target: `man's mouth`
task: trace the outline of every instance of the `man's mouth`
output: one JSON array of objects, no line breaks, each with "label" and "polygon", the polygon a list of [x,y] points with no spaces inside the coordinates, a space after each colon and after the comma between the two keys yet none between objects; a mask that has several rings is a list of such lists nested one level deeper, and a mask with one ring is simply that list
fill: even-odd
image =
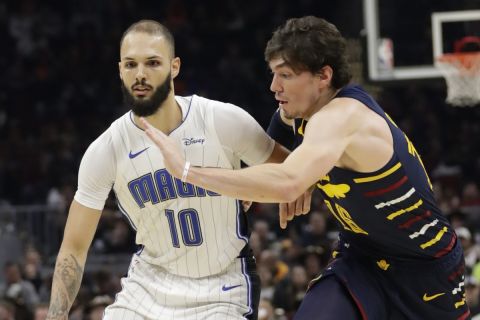
[{"label": "man's mouth", "polygon": [[133,88],[133,93],[137,96],[143,96],[147,95],[147,94],[151,89],[150,87],[146,87],[138,86]]}]

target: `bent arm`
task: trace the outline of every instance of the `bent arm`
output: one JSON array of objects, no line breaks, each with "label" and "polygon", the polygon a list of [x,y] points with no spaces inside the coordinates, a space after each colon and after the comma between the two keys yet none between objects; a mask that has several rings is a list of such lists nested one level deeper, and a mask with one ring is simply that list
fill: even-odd
[{"label": "bent arm", "polygon": [[64,236],[59,253],[57,257],[53,279],[49,309],[47,317],[48,320],[64,319],[68,319],[68,314],[71,307],[79,290],[84,270],[87,253],[91,243],[101,215],[101,211],[86,207],[74,200],[72,201],[64,233]]},{"label": "bent arm", "polygon": [[187,171],[188,164],[172,139],[150,125],[143,117],[141,121],[147,135],[161,150],[167,170],[174,176],[190,183],[233,198],[263,202],[291,202],[297,198],[312,185],[327,174],[339,160],[345,151],[358,127],[358,123],[352,115],[352,108],[346,103],[334,103],[335,99],[312,117],[306,126],[304,139],[301,145],[291,153],[282,164],[266,164],[255,166],[240,170],[230,170],[214,168],[200,168],[194,167]]},{"label": "bent arm", "polygon": [[338,158],[334,152],[330,152],[327,146],[321,147],[304,142],[281,164],[264,164],[239,170],[228,170],[192,167],[187,177],[188,182],[208,189],[215,192],[235,198],[260,202],[284,203],[293,201],[330,171]]},{"label": "bent arm", "polygon": [[234,171],[230,170],[191,167],[186,180],[191,183],[221,194],[240,199],[262,202],[290,202],[296,199],[306,190],[329,172],[341,157],[348,145],[355,130],[352,122],[341,105],[328,105],[311,118],[306,128],[303,143],[289,155],[283,163],[277,164],[265,164]]}]

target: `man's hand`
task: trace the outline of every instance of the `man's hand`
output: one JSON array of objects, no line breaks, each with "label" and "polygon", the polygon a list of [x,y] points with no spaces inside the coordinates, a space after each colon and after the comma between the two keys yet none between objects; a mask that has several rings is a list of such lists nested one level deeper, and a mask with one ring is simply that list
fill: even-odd
[{"label": "man's hand", "polygon": [[279,206],[279,213],[280,227],[284,230],[287,226],[288,221],[290,221],[296,216],[306,214],[310,211],[311,199],[314,188],[311,187],[303,194],[296,200],[290,203],[281,203]]},{"label": "man's hand", "polygon": [[242,201],[241,201],[244,213],[245,212],[247,212],[250,208],[253,202],[252,201],[248,201],[244,200]]},{"label": "man's hand", "polygon": [[142,116],[140,119],[141,124],[144,126],[147,136],[155,143],[160,150],[164,159],[164,163],[167,170],[170,174],[181,180],[186,161],[180,150],[179,146],[169,137],[159,130],[153,127],[150,123],[145,120]]}]

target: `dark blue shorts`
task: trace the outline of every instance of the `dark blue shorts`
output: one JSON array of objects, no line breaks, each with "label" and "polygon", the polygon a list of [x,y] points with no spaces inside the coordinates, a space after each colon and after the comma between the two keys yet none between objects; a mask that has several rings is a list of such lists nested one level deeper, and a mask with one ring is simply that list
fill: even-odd
[{"label": "dark blue shorts", "polygon": [[[347,317],[351,319],[386,320],[399,320],[403,319],[416,320],[440,319],[445,320],[463,320],[468,319],[470,313],[465,300],[464,287],[464,263],[463,252],[458,240],[453,250],[443,257],[431,261],[421,262],[388,260],[378,256],[359,254],[351,244],[340,243],[342,249],[336,256],[319,278],[313,281],[307,294],[295,317],[295,320],[307,319],[343,319],[343,314],[351,314],[349,304],[357,307],[357,315]],[[326,312],[322,314],[322,307],[327,305]],[[336,287],[332,284],[332,280],[341,285]],[[332,301],[338,294],[338,303]],[[310,312],[315,309],[315,313]]]}]

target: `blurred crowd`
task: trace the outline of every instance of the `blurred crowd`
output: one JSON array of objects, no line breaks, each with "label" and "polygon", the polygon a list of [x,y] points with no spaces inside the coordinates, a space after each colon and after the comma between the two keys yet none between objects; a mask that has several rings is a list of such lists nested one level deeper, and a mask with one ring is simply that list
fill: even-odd
[{"label": "blurred crowd", "polygon": [[[178,55],[182,58],[182,70],[174,85],[178,95],[196,94],[236,104],[246,109],[265,127],[276,106],[269,89],[269,74],[263,58],[263,48],[273,29],[289,17],[311,14],[321,16],[335,23],[347,38],[359,41],[362,26],[361,1],[324,2],[320,7],[315,0],[286,1],[200,1],[190,0],[145,1],[121,0],[99,1],[4,1],[0,5],[0,32],[2,38],[0,90],[0,235],[21,233],[19,226],[4,223],[4,212],[14,212],[16,206],[45,204],[48,214],[39,217],[54,225],[54,232],[60,239],[67,211],[76,189],[76,176],[81,156],[88,146],[112,121],[127,110],[122,104],[117,62],[121,33],[133,22],[143,18],[153,18],[165,23],[174,33]],[[467,297],[473,315],[480,313],[480,126],[480,108],[454,108],[445,104],[445,86],[443,81],[404,83],[381,88],[369,85],[383,107],[414,142],[431,177],[439,204],[454,226],[465,250],[468,277],[465,282]],[[278,222],[278,209],[276,205],[255,204],[248,213],[252,228],[251,245],[257,260],[262,286],[259,320],[285,320],[291,318],[303,297],[309,282],[319,274],[329,260],[339,230],[318,194],[314,194],[311,213],[292,220],[287,230],[280,230]],[[3,242],[0,253],[0,320],[45,319],[56,248],[49,250],[33,233],[21,238],[18,249]],[[102,268],[87,269],[80,292],[73,306],[71,319],[101,319],[103,308],[112,302],[127,270],[106,262]],[[133,231],[116,207],[112,196],[107,204],[89,256],[128,255],[136,251]]]}]

